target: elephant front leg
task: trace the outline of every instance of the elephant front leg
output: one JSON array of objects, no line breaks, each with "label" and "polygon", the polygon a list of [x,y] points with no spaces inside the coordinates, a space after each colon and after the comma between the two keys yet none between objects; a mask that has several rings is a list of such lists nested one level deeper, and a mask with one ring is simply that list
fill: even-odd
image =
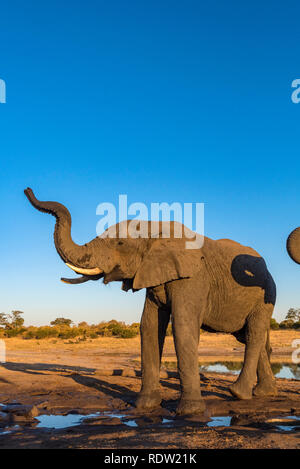
[{"label": "elephant front leg", "polygon": [[199,366],[198,361],[198,349],[200,330],[199,317],[191,307],[187,312],[188,306],[186,305],[180,307],[175,307],[175,310],[172,310],[173,332],[176,352],[178,362],[178,366],[181,388],[181,398],[176,411],[177,415],[186,415],[203,413],[205,409],[205,404],[201,395],[200,384]]},{"label": "elephant front leg", "polygon": [[137,409],[151,409],[160,405],[161,401],[160,386],[159,382],[160,374],[160,365],[166,331],[170,317],[170,313],[168,310],[158,307],[154,300],[150,299],[147,292],[140,328],[141,334],[141,356],[142,378],[142,387],[136,402]]}]

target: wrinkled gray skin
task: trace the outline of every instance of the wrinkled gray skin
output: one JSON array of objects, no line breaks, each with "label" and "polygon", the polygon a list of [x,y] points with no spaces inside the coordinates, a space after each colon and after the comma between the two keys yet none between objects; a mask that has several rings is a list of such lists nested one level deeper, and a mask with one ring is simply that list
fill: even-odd
[{"label": "wrinkled gray skin", "polygon": [[[237,380],[230,388],[231,393],[239,399],[251,399],[253,390],[256,396],[276,395],[275,382],[270,365],[269,325],[275,301],[276,292],[275,285],[263,259],[252,249],[230,240],[212,240],[206,237],[202,249],[185,249],[185,239],[174,238],[173,225],[169,239],[119,238],[119,225],[115,225],[117,238],[113,239],[103,235],[82,246],[75,244],[71,237],[71,216],[64,206],[55,202],[41,202],[36,199],[30,188],[24,192],[34,207],[43,212],[50,213],[56,217],[54,238],[57,251],[64,262],[81,269],[101,269],[102,273],[88,275],[72,280],[64,279],[68,284],[103,278],[103,282],[122,281],[124,290],[146,288],[146,296],[141,325],[142,386],[135,406],[141,409],[150,409],[159,405],[161,401],[159,386],[159,371],[166,330],[171,316],[181,387],[181,397],[176,414],[183,415],[203,412],[205,406],[201,396],[198,363],[198,348],[200,328],[213,332],[230,332],[240,341],[246,344],[243,368]],[[141,222],[146,226],[150,222]]]},{"label": "wrinkled gray skin", "polygon": [[296,263],[300,264],[300,227],[298,227],[292,232],[290,234],[287,240],[287,250],[290,256]]}]

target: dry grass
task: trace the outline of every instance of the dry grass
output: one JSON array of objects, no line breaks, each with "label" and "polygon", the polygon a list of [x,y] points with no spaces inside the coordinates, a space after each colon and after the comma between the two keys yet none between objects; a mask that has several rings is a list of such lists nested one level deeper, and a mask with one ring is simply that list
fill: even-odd
[{"label": "dry grass", "polygon": [[76,350],[99,348],[110,349],[113,351],[124,350],[132,350],[132,346],[135,350],[136,347],[140,348],[140,338],[138,337],[127,339],[108,337],[100,337],[96,339],[89,339],[77,343],[75,339],[68,340],[58,339],[52,339],[54,338],[36,340],[36,339],[25,340],[19,337],[15,338],[4,339],[8,351],[23,350],[32,350],[38,347],[40,351],[44,351],[56,349],[62,351],[66,349],[74,348]]},{"label": "dry grass", "polygon": [[[36,339],[26,340],[19,338],[14,338],[4,339],[6,344],[7,352],[21,351],[25,351],[53,352],[54,350],[61,353],[65,351],[82,353],[85,351],[90,354],[97,350],[97,352],[125,353],[140,354],[140,337],[125,339],[110,337],[100,337],[96,339],[89,339],[83,342],[76,343],[75,340],[50,339],[34,340]],[[234,360],[239,359],[243,351],[243,345],[238,342],[234,337],[229,334],[217,333],[219,334],[202,333],[199,346],[199,353],[203,358],[207,358],[209,361],[222,358],[222,353],[226,354],[226,360],[230,359]],[[271,343],[275,355],[283,354],[288,356],[292,350],[291,345],[293,340],[300,339],[300,330],[281,330],[279,331],[271,331]],[[164,352],[165,355],[175,355],[174,345],[172,337],[166,337]],[[230,352],[234,355],[229,356]]]}]

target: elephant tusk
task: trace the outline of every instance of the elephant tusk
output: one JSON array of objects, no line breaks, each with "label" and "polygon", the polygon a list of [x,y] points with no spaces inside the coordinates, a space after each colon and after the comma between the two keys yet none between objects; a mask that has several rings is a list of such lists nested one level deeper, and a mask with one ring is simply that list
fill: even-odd
[{"label": "elephant tusk", "polygon": [[86,276],[82,276],[82,277],[71,279],[65,278],[61,278],[61,280],[63,283],[70,284],[79,284],[84,283],[90,280],[90,278]]},{"label": "elephant tusk", "polygon": [[74,266],[72,264],[66,263],[67,266],[71,269],[77,273],[85,275],[97,275],[103,272],[102,270],[97,267],[95,268],[89,269],[85,269]]}]

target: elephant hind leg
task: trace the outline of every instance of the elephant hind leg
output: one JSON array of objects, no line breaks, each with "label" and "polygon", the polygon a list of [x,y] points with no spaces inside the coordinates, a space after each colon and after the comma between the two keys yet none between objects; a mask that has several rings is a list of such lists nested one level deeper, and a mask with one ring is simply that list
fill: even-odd
[{"label": "elephant hind leg", "polygon": [[271,350],[269,339],[269,330],[268,335],[266,342],[266,346],[262,350],[259,358],[257,372],[258,383],[254,390],[254,395],[259,397],[268,396],[273,396],[277,395],[276,381],[273,374],[270,363],[270,357],[272,349]]},{"label": "elephant hind leg", "polygon": [[[252,399],[252,391],[257,379],[258,367],[260,375],[264,377],[265,373],[269,371],[266,364],[267,354],[265,346],[266,346],[266,338],[269,327],[273,306],[262,304],[257,310],[250,314],[247,320],[245,328],[245,341],[246,345],[243,368],[237,380],[229,389],[234,396],[240,399]],[[258,364],[260,360],[260,366]]]},{"label": "elephant hind leg", "polygon": [[[261,350],[259,357],[257,368],[257,384],[254,390],[253,394],[258,397],[269,396],[273,396],[277,395],[276,381],[273,374],[270,363],[270,357],[272,350],[270,343],[270,332],[268,329],[267,334],[267,339],[265,345]],[[246,344],[246,327],[233,334],[240,343]]]}]

